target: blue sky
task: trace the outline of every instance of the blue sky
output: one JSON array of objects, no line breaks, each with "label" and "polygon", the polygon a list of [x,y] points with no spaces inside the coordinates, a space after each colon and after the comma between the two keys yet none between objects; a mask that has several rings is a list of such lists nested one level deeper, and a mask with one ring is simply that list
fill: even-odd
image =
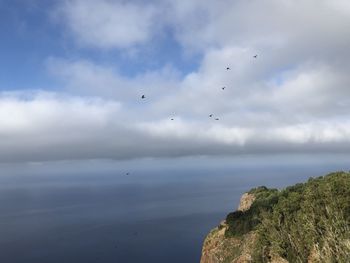
[{"label": "blue sky", "polygon": [[[260,155],[334,153],[347,155],[350,144],[349,98],[350,68],[348,50],[350,39],[347,29],[350,24],[350,4],[344,0],[277,1],[273,0],[234,1],[194,0],[185,1],[154,0],[150,1],[86,0],[45,1],[41,0],[17,1],[0,0],[0,123],[0,162],[54,161],[76,159],[115,159],[119,160],[145,158],[200,156],[238,156],[244,154]],[[143,101],[140,95],[147,95]]]}]

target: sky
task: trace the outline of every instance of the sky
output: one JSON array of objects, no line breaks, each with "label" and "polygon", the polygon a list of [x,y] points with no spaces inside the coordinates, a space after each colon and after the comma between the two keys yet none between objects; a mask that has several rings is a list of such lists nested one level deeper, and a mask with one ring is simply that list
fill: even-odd
[{"label": "sky", "polygon": [[194,0],[181,1],[161,0],[68,0],[56,1],[34,0],[0,0],[0,163],[103,159],[124,160],[144,158],[219,157],[282,155],[306,155],[323,154],[327,156],[348,155],[350,147],[350,52],[350,2],[346,0]]}]

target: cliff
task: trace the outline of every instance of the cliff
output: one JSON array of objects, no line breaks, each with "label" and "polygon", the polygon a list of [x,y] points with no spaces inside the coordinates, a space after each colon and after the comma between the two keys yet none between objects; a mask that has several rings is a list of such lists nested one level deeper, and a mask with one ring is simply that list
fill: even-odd
[{"label": "cliff", "polygon": [[282,190],[270,189],[263,186],[251,190],[243,195],[237,210],[227,215],[226,219],[210,232],[204,242],[202,252],[201,263],[222,263],[264,262],[283,263],[306,262],[310,263],[323,262],[350,262],[350,173],[338,172],[321,177],[309,179],[306,183],[294,185]]}]

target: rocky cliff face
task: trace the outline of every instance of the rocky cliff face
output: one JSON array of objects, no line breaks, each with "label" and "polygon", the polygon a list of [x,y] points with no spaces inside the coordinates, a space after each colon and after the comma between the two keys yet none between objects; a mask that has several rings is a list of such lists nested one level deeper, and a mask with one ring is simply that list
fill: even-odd
[{"label": "rocky cliff face", "polygon": [[243,212],[249,210],[251,206],[256,198],[254,194],[244,193],[241,198],[240,201],[238,209],[238,211],[242,211]]},{"label": "rocky cliff face", "polygon": [[[240,237],[226,236],[225,234],[229,226],[224,219],[220,224],[209,233],[204,242],[202,250],[202,254],[200,263],[250,263],[254,262],[252,254],[254,250],[254,246],[257,240],[257,235],[256,231],[252,231]],[[244,212],[250,209],[256,198],[255,194],[248,193],[244,193],[241,198],[237,211]],[[275,254],[271,254],[269,263],[288,263],[288,261]],[[317,261],[308,261],[311,262],[319,262]]]},{"label": "rocky cliff face", "polygon": [[282,263],[305,262],[309,263],[332,262],[350,262],[350,173],[338,172],[314,179],[310,178],[307,183],[292,186],[280,191],[263,187],[255,188],[242,195],[238,210],[232,213],[207,235],[203,245],[201,263],[234,263],[263,262]]},{"label": "rocky cliff face", "polygon": [[[256,235],[253,231],[241,238],[231,237],[229,238],[225,237],[225,233],[228,228],[226,221],[227,220],[223,220],[218,227],[212,230],[206,238],[203,247],[202,252],[201,263],[211,263],[232,262],[237,263],[252,262],[251,250],[253,252],[253,246],[256,239]],[[248,211],[255,199],[254,194],[246,193],[242,195],[238,209],[238,211]]]},{"label": "rocky cliff face", "polygon": [[211,231],[205,240],[202,251],[201,263],[213,263],[230,262],[241,263],[248,262],[252,262],[252,257],[251,253],[256,237],[254,232],[249,233],[242,238],[226,238],[225,235],[226,228],[220,228],[220,226]]}]

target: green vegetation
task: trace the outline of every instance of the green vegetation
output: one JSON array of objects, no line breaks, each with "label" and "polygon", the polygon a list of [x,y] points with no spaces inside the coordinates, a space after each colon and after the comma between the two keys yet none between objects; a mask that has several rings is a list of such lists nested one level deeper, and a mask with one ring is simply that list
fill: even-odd
[{"label": "green vegetation", "polygon": [[269,262],[272,255],[277,255],[291,262],[306,262],[311,258],[316,262],[350,262],[350,173],[338,172],[316,179],[311,178],[305,183],[292,186],[280,191],[263,187],[252,189],[249,193],[254,194],[256,198],[249,210],[244,212],[238,211],[229,214],[226,219],[229,229],[225,232],[226,237],[239,237],[251,231],[255,231],[258,235],[253,256],[255,262]]},{"label": "green vegetation", "polygon": [[248,193],[253,194],[256,198],[250,209],[244,212],[240,211],[236,211],[231,213],[227,216],[226,221],[230,228],[226,232],[226,237],[237,236],[241,236],[257,228],[261,224],[262,214],[266,212],[272,212],[273,205],[277,204],[279,193],[277,189],[269,189],[264,186],[252,189]]}]

